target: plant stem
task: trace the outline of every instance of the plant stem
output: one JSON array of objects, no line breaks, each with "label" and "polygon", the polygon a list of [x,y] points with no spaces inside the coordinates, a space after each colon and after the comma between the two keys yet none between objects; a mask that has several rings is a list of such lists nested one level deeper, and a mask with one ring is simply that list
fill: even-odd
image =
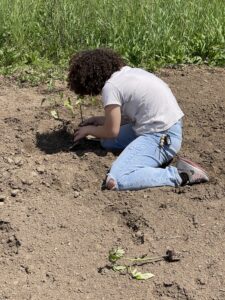
[{"label": "plant stem", "polygon": [[84,119],[83,118],[82,106],[81,102],[79,105],[80,111],[81,122],[83,123]]},{"label": "plant stem", "polygon": [[165,259],[161,256],[157,256],[159,257],[153,257],[137,258],[125,258],[125,257],[122,259],[128,260],[134,262],[140,262],[151,261],[155,262],[153,261],[159,261]]}]

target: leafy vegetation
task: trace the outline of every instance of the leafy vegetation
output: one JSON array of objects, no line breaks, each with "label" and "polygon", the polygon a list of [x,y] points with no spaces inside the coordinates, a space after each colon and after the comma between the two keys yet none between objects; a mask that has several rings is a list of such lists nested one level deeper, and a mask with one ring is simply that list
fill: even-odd
[{"label": "leafy vegetation", "polygon": [[[53,99],[49,98],[43,98],[41,102],[41,106],[47,99],[49,103],[54,105],[50,111],[50,114],[54,119],[59,121],[63,123],[68,123],[68,120],[63,118],[63,116],[61,119],[61,115],[59,109],[63,107],[69,114],[71,119],[74,119],[76,116],[74,106],[78,107],[79,112],[80,116],[80,122],[78,123],[83,123],[84,120],[82,107],[84,102],[83,99],[85,98],[77,95],[75,103],[72,103],[72,101],[70,97],[65,98],[63,93],[61,91],[58,95],[58,97]],[[89,101],[92,100],[92,98],[89,98]],[[92,105],[93,104],[95,102],[91,101]]]},{"label": "leafy vegetation", "polygon": [[[155,275],[151,273],[142,273],[135,268],[133,270],[133,265],[132,263],[137,262],[151,262],[156,260],[153,258],[128,258],[124,257],[125,253],[124,249],[123,249],[119,247],[118,248],[114,248],[109,251],[108,259],[111,264],[111,267],[113,271],[118,272],[124,272],[130,275],[132,279],[141,280],[146,280],[151,278]],[[117,261],[122,260],[120,259],[128,260],[132,262],[131,264],[129,264],[117,265]]]},{"label": "leafy vegetation", "polygon": [[62,78],[70,56],[76,51],[104,46],[115,49],[132,65],[144,67],[151,70],[161,66],[188,63],[204,63],[214,65],[225,65],[225,7],[224,0],[145,0],[139,1],[101,0],[85,1],[79,0],[75,2],[71,0],[22,0],[0,0],[0,72],[4,74],[14,73],[22,81],[30,81],[35,84],[50,78]]},{"label": "leafy vegetation", "polygon": [[[154,274],[147,272],[149,273],[141,273],[138,269],[133,267],[135,267],[140,266],[144,264],[147,264],[156,262],[164,260],[164,261],[171,262],[176,262],[180,261],[179,253],[177,253],[172,249],[167,249],[166,254],[162,256],[153,257],[149,257],[145,255],[143,255],[140,257],[131,258],[129,257],[125,257],[125,253],[124,249],[120,247],[115,247],[117,248],[113,248],[109,251],[108,258],[110,264],[109,268],[116,272],[119,272],[123,274],[129,274],[133,279],[140,280],[146,280],[151,278],[154,277]],[[120,264],[117,263],[119,262]]]}]

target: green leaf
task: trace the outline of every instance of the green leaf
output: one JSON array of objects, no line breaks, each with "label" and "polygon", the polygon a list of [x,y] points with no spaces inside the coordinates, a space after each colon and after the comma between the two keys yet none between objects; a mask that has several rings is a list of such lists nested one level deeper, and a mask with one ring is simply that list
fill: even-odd
[{"label": "green leaf", "polygon": [[151,273],[142,273],[137,271],[137,269],[135,269],[132,271],[131,272],[132,279],[133,278],[137,280],[146,280],[151,278],[155,275]]},{"label": "green leaf", "polygon": [[51,116],[55,119],[59,119],[59,116],[57,111],[55,110],[51,110],[50,112]]},{"label": "green leaf", "polygon": [[111,268],[115,271],[116,271],[120,272],[123,271],[127,269],[127,267],[122,265],[115,265]]},{"label": "green leaf", "polygon": [[74,111],[71,101],[71,99],[69,98],[64,101],[64,106],[68,109],[69,109],[72,114],[73,115],[74,115]]},{"label": "green leaf", "polygon": [[77,105],[81,105],[83,103],[82,99],[78,99],[75,103]]},{"label": "green leaf", "polygon": [[78,100],[74,103],[77,105],[79,105],[83,104],[83,101],[84,97],[82,96],[80,96],[76,99]]},{"label": "green leaf", "polygon": [[69,108],[72,107],[71,99],[68,97],[64,102],[64,106],[69,107]]},{"label": "green leaf", "polygon": [[109,251],[109,255],[108,257],[109,261],[113,263],[115,262],[124,256],[125,252],[124,249],[123,249],[119,247],[118,248],[112,249]]}]

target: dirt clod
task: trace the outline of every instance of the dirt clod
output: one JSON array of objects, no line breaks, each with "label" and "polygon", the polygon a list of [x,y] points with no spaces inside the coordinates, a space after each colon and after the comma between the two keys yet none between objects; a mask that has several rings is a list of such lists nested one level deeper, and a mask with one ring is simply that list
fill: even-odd
[{"label": "dirt clod", "polygon": [[11,190],[11,195],[12,197],[16,197],[18,195],[19,191],[19,189],[13,189],[15,190]]}]

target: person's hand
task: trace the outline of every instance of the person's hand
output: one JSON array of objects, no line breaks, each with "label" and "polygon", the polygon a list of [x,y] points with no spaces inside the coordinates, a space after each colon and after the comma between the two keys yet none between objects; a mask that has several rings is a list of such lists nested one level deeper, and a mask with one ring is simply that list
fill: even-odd
[{"label": "person's hand", "polygon": [[83,126],[85,127],[81,127],[77,128],[74,134],[74,142],[76,142],[82,139],[83,138],[84,138],[89,134],[88,131],[88,126]]}]

